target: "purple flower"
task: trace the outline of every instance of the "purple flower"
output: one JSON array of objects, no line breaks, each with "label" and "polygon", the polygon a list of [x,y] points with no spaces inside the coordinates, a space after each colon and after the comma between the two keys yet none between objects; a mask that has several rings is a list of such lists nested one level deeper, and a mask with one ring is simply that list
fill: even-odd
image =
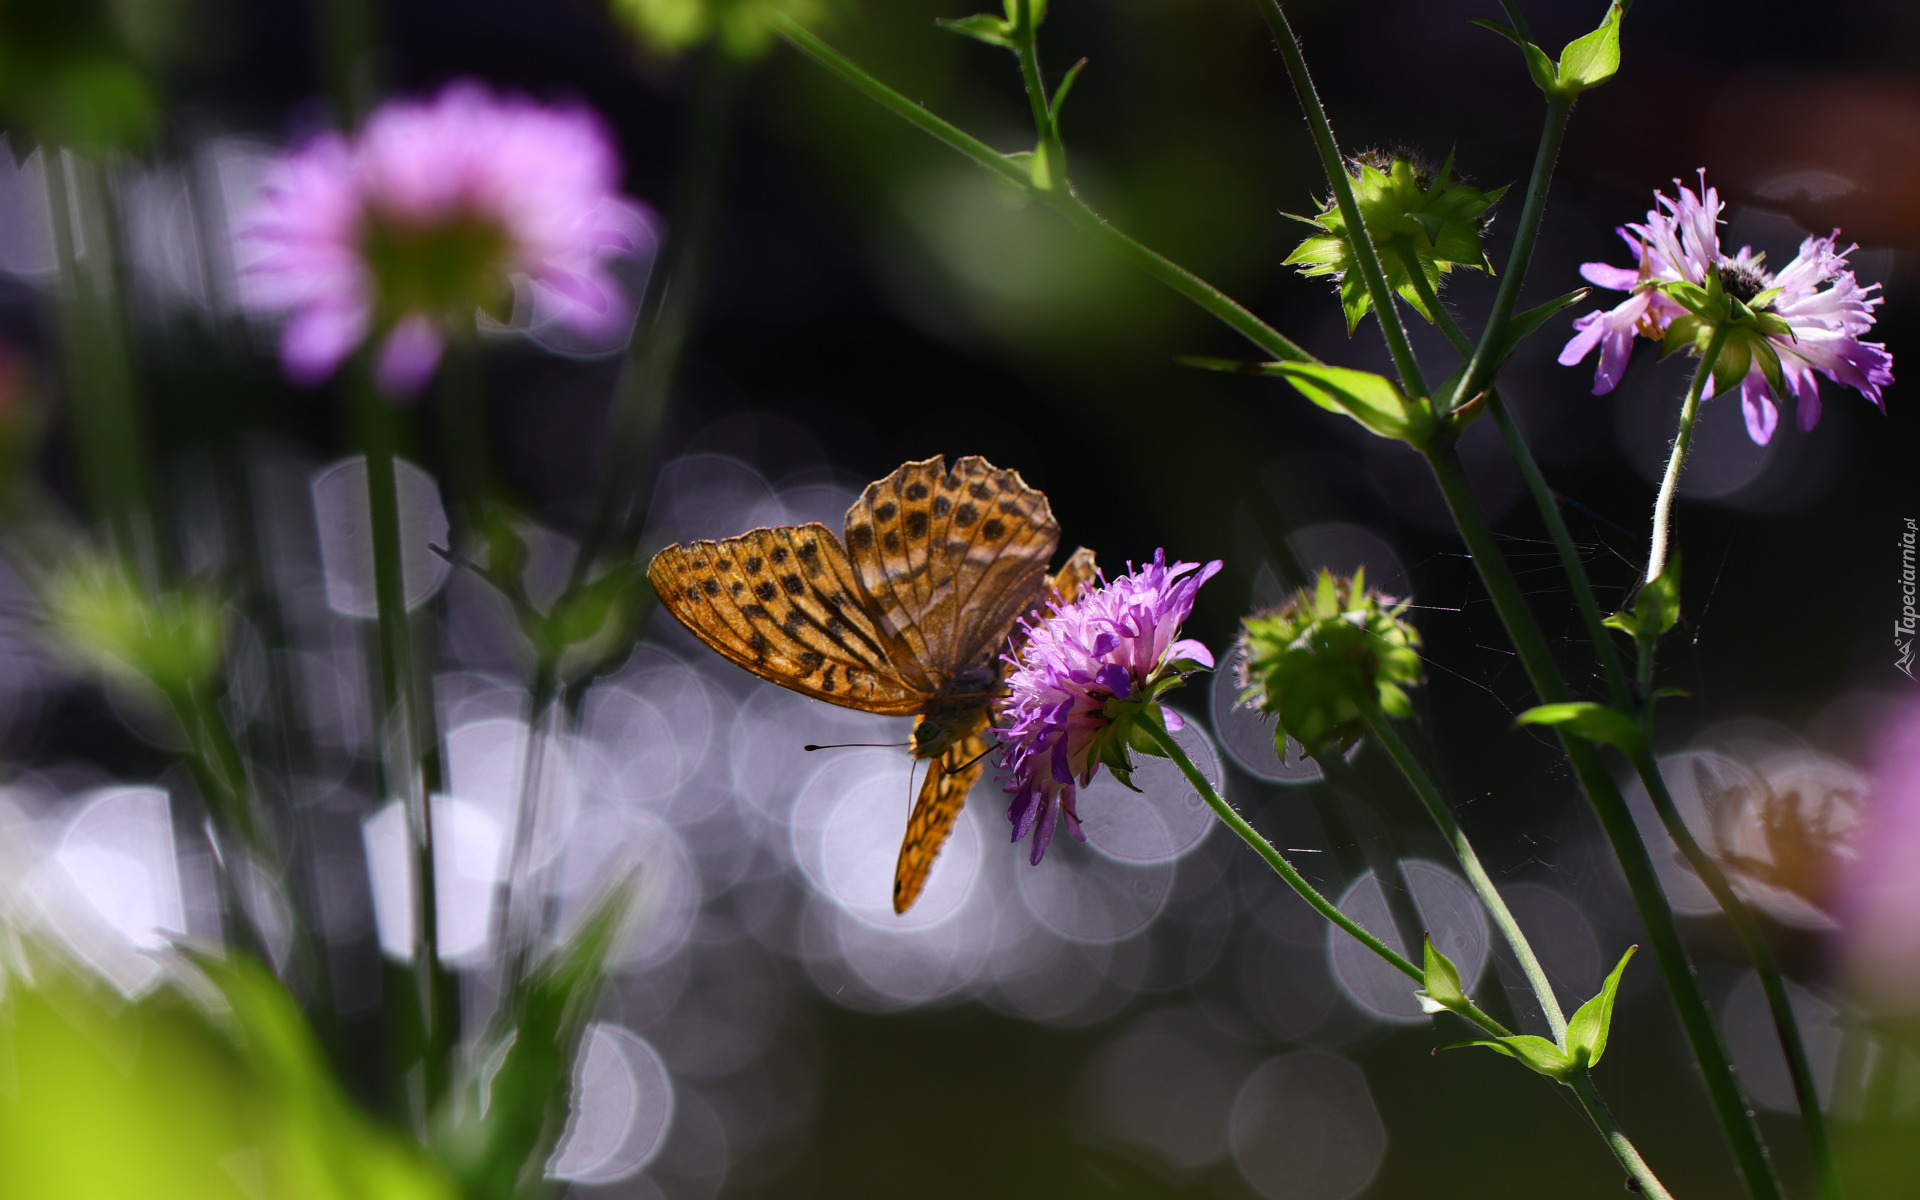
[{"label": "purple flower", "polygon": [[[1168,564],[1161,549],[1150,565],[1084,592],[1070,604],[1055,603],[1049,616],[1022,625],[1026,644],[1010,657],[1009,695],[999,703],[1001,758],[1005,790],[1014,795],[1008,814],[1016,843],[1033,831],[1031,862],[1040,863],[1063,812],[1070,836],[1083,841],[1075,806],[1076,789],[1090,783],[1101,762],[1123,763],[1129,713],[1113,710],[1112,702],[1146,704],[1179,677],[1181,670],[1214,665],[1211,654],[1200,642],[1177,637],[1201,585],[1221,569],[1221,562]],[[1159,709],[1169,728],[1179,728],[1177,714]]]},{"label": "purple flower", "polygon": [[[1675,181],[1678,199],[1656,194],[1657,205],[1642,224],[1630,224],[1618,230],[1637,260],[1633,269],[1587,262],[1580,273],[1594,285],[1630,293],[1625,301],[1611,310],[1590,313],[1575,320],[1575,332],[1558,359],[1571,367],[1599,347],[1594,394],[1604,394],[1615,388],[1626,366],[1635,335],[1663,339],[1671,323],[1689,312],[1661,284],[1685,284],[1718,290],[1780,320],[1758,337],[1765,344],[1748,348],[1747,368],[1738,380],[1748,432],[1756,443],[1768,443],[1778,423],[1778,396],[1766,370],[1777,359],[1780,383],[1796,397],[1799,428],[1810,431],[1822,413],[1818,374],[1855,389],[1884,410],[1882,389],[1892,382],[1891,358],[1883,345],[1858,340],[1873,326],[1878,284],[1860,286],[1845,260],[1854,247],[1837,250],[1837,235],[1805,238],[1795,259],[1775,274],[1764,268],[1764,256],[1744,247],[1730,258],[1721,251],[1717,229],[1723,205],[1714,189],[1706,187],[1702,170],[1698,194]],[[1733,381],[1715,378],[1714,389],[1729,390]]]},{"label": "purple flower", "polygon": [[544,106],[524,97],[495,94],[476,82],[455,82],[427,101],[391,101],[374,112],[358,135],[318,135],[273,166],[260,205],[242,223],[247,305],[259,312],[288,314],[279,346],[284,370],[303,386],[322,382],[365,341],[375,340],[375,381],[389,395],[412,395],[431,379],[449,334],[470,326],[476,309],[503,318],[512,312],[515,280],[529,284],[535,314],[589,335],[615,331],[631,317],[627,299],[607,268],[609,258],[646,249],[654,238],[645,210],[618,195],[621,166],[612,135],[595,115],[582,108]]}]

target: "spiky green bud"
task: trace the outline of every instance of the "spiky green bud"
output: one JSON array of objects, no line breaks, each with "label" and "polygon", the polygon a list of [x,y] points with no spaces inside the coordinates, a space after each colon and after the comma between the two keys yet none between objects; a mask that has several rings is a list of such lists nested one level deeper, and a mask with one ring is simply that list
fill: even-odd
[{"label": "spiky green bud", "polygon": [[[1367,151],[1348,160],[1356,202],[1367,231],[1377,249],[1389,286],[1431,323],[1435,319],[1415,282],[1408,259],[1416,260],[1429,290],[1436,293],[1447,273],[1457,266],[1494,273],[1481,240],[1491,220],[1486,214],[1506,191],[1505,186],[1486,193],[1461,183],[1453,171],[1451,157],[1437,172],[1406,154]],[[1373,304],[1357,268],[1345,218],[1331,197],[1314,216],[1294,218],[1322,231],[1302,242],[1285,261],[1308,276],[1332,276],[1337,280],[1350,334]]]},{"label": "spiky green bud", "polygon": [[1348,580],[1323,569],[1316,583],[1275,609],[1244,619],[1238,663],[1244,702],[1277,716],[1276,747],[1283,755],[1285,739],[1291,735],[1314,757],[1344,751],[1364,734],[1367,705],[1393,716],[1409,716],[1412,709],[1404,688],[1420,683],[1422,676],[1418,631],[1403,619],[1408,603],[1366,588],[1364,568]]}]

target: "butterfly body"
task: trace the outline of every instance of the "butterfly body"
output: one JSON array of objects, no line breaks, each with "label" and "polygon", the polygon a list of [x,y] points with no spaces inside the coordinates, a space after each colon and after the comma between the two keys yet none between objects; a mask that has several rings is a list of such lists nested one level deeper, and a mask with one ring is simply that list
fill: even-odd
[{"label": "butterfly body", "polygon": [[[909,823],[895,880],[894,907],[902,913],[916,898],[970,788],[982,770],[992,703],[1002,688],[1003,656],[1017,621],[1042,604],[1053,581],[1046,572],[1060,535],[1045,496],[1012,473],[969,455],[947,468],[942,457],[908,463],[867,488],[846,514],[844,541],[820,523],[757,529],[733,538],[668,546],[650,564],[649,577],[662,604],[712,649],[762,678],[826,702],[873,713],[916,717],[913,757],[933,762]],[[1091,567],[1091,555],[1081,550],[1073,562]]]}]

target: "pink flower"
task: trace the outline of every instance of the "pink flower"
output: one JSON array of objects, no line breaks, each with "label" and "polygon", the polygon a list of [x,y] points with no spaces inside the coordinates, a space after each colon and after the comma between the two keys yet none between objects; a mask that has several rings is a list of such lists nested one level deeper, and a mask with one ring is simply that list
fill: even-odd
[{"label": "pink flower", "polygon": [[[1845,261],[1852,248],[1837,250],[1837,235],[1805,238],[1796,257],[1776,274],[1765,270],[1763,256],[1746,247],[1730,257],[1721,252],[1717,229],[1723,205],[1714,189],[1706,187],[1702,170],[1698,194],[1676,182],[1677,200],[1656,193],[1657,208],[1648,212],[1644,222],[1619,229],[1637,259],[1633,269],[1592,262],[1581,266],[1582,276],[1597,286],[1628,292],[1628,299],[1609,311],[1589,313],[1575,320],[1575,334],[1558,357],[1561,364],[1573,366],[1599,347],[1594,394],[1610,393],[1623,374],[1636,335],[1661,340],[1671,322],[1688,311],[1659,288],[1663,282],[1715,286],[1761,313],[1775,314],[1787,325],[1787,332],[1766,334],[1766,343],[1780,364],[1781,381],[1796,397],[1798,424],[1803,431],[1815,427],[1822,412],[1818,375],[1856,389],[1884,410],[1882,389],[1892,382],[1891,358],[1883,345],[1858,340],[1873,326],[1878,284],[1860,286]],[[1767,443],[1777,427],[1779,398],[1767,378],[1761,354],[1755,353],[1739,387],[1748,431],[1755,443]]]},{"label": "pink flower", "polygon": [[[1109,700],[1149,702],[1181,670],[1214,665],[1210,652],[1200,642],[1177,637],[1200,588],[1223,564],[1167,563],[1164,551],[1157,551],[1153,562],[1079,596],[1027,629],[1027,641],[1013,662],[1006,699],[999,703],[1001,767],[1010,772],[1004,787],[1013,797],[1008,814],[1016,843],[1033,831],[1032,864],[1040,863],[1063,813],[1069,835],[1081,839],[1075,800],[1077,789],[1090,783],[1103,758],[1103,744],[1123,732],[1108,709]],[[1166,709],[1159,710],[1169,728],[1179,728],[1179,716]]]},{"label": "pink flower", "polygon": [[1920,871],[1915,868],[1920,862],[1920,709],[1909,705],[1879,741],[1865,826],[1856,842],[1858,858],[1839,877],[1839,896],[1844,956],[1854,982],[1877,1009],[1902,1014],[1920,1012]]},{"label": "pink flower", "polygon": [[321,134],[274,164],[260,205],[242,221],[247,305],[258,312],[287,314],[280,345],[283,368],[302,385],[319,384],[362,344],[373,339],[375,381],[388,395],[415,395],[433,375],[449,333],[469,327],[478,309],[503,317],[511,312],[515,280],[529,284],[536,308],[582,333],[608,333],[630,319],[630,306],[606,264],[613,257],[645,250],[655,237],[643,208],[619,196],[620,163],[613,137],[596,116],[583,108],[542,105],[523,97],[495,94],[476,82],[455,82],[428,101],[391,101],[374,112],[358,135]]}]

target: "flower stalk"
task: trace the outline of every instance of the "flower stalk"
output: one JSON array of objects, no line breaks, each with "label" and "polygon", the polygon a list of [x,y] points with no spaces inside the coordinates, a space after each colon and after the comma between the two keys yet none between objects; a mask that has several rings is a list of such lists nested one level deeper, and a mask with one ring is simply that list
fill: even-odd
[{"label": "flower stalk", "polygon": [[423,767],[423,753],[430,715],[424,721],[403,580],[395,460],[397,414],[374,385],[367,353],[356,355],[353,372],[355,417],[366,462],[377,619],[377,637],[382,706],[378,728],[382,742],[381,771],[385,793],[404,802],[412,868],[410,906],[413,917],[413,971],[424,1087],[416,1122],[424,1130],[426,1117],[447,1092],[455,1035],[444,1016],[450,1009],[446,978],[439,963],[433,817]]},{"label": "flower stalk", "polygon": [[1368,729],[1398,767],[1449,844],[1473,888],[1516,957],[1540,1005],[1557,1044],[1566,1049],[1567,1021],[1544,969],[1526,937],[1435,784],[1385,714],[1362,697],[1361,710]]},{"label": "flower stalk", "polygon": [[1677,434],[1656,500],[1649,557],[1644,577],[1648,581],[1658,579],[1666,568],[1672,520],[1672,510],[1680,475],[1687,458],[1703,392],[1729,334],[1729,326],[1723,323],[1715,328],[1691,381],[1681,412]]},{"label": "flower stalk", "polygon": [[[1675,805],[1651,753],[1633,755],[1634,766],[1668,832],[1731,922],[1760,978],[1794,1086],[1822,1194],[1830,1200],[1841,1197],[1837,1167],[1804,1042],[1776,960],[1757,923],[1714,860],[1699,845]],[[1620,712],[1635,712],[1650,741],[1652,732],[1651,683],[1654,647],[1650,639],[1639,642],[1639,699],[1631,688],[1620,655],[1604,623],[1590,579],[1553,492],[1496,388],[1489,388],[1488,400],[1496,425],[1515,460],[1553,542],[1607,682],[1612,703]],[[1449,312],[1429,300],[1443,333],[1465,355],[1472,345]],[[1538,155],[1528,195],[1545,194],[1540,173],[1552,170],[1552,156]],[[1509,262],[1509,279],[1525,271],[1525,263]],[[1713,361],[1703,358],[1698,375],[1711,376]],[[1690,432],[1691,424],[1683,415],[1683,427]],[[1558,135],[1549,128],[1543,140]]]},{"label": "flower stalk", "polygon": [[1369,231],[1366,226],[1326,112],[1318,97],[1302,49],[1278,0],[1260,0],[1260,7],[1276,41],[1350,237],[1356,263],[1373,301],[1374,313],[1407,395],[1423,398],[1430,395]]},{"label": "flower stalk", "polygon": [[[1223,823],[1265,860],[1296,893],[1318,912],[1404,975],[1424,986],[1427,973],[1352,920],[1307,881],[1285,857],[1226,801],[1170,734],[1156,723],[1146,722],[1141,725],[1163,754],[1173,762]],[[1572,1073],[1569,1084],[1610,1149],[1644,1194],[1668,1200],[1672,1198],[1608,1111],[1583,1068]],[[1496,1038],[1511,1036],[1510,1031],[1468,1000],[1452,1010]],[[1550,989],[1543,1003],[1552,1003]],[[1564,1035],[1564,1019],[1559,1028]]]},{"label": "flower stalk", "polygon": [[1573,98],[1569,96],[1550,97],[1546,119],[1506,269],[1478,344],[1474,347],[1453,397],[1441,399],[1447,411],[1455,410],[1475,396],[1490,382],[1538,238],[1553,169],[1572,110]]},{"label": "flower stalk", "polygon": [[1030,169],[1011,156],[1005,155],[888,86],[788,16],[777,15],[771,19],[779,36],[874,102],[982,166],[1003,181],[1030,193],[1132,265],[1202,308],[1263,351],[1280,360],[1314,363],[1315,357],[1212,284],[1121,231],[1085,203],[1068,186],[1044,191],[1033,189]]}]

